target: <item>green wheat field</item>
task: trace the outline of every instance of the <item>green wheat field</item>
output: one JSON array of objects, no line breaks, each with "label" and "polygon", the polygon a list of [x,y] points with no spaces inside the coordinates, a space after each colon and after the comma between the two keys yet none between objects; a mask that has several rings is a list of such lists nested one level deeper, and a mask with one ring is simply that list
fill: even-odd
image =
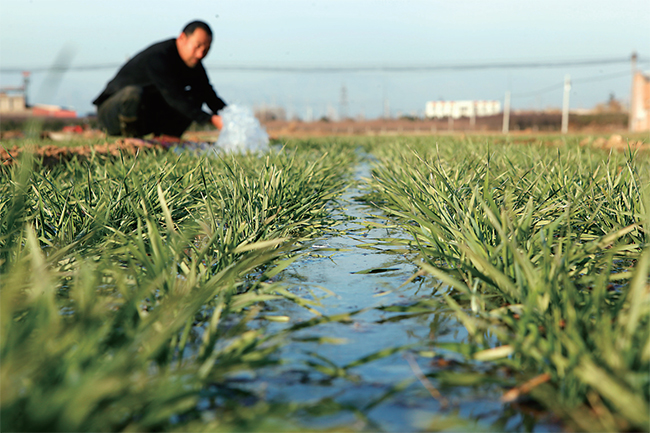
[{"label": "green wheat field", "polygon": [[[0,427],[1,431],[306,431],[294,414],[311,409],[300,402],[248,401],[237,387],[236,374],[282,363],[278,351],[295,333],[327,321],[347,322],[349,316],[318,314],[313,299],[289,291],[282,274],[311,242],[331,233],[341,218],[340,198],[352,184],[364,191],[358,200],[382,212],[384,227],[401,230],[406,236],[382,240],[408,250],[418,270],[410,280],[426,279],[434,288],[429,299],[399,305],[400,314],[447,311],[463,324],[469,339],[455,343],[430,341],[426,348],[452,350],[477,367],[470,380],[490,382],[483,365],[500,368],[514,379],[513,387],[503,388],[503,405],[525,394],[569,431],[649,431],[650,409],[650,160],[649,152],[617,152],[580,146],[578,137],[540,138],[524,145],[490,137],[359,137],[292,140],[276,144],[268,154],[206,156],[194,153],[155,150],[116,157],[98,155],[47,166],[28,153],[0,169]],[[266,309],[266,303],[282,298],[312,317],[283,327],[266,326],[288,320],[286,315]],[[426,430],[486,430],[485,425],[464,423],[462,416],[440,413],[440,422]],[[197,402],[214,388],[219,390],[207,418]],[[371,177],[356,180],[354,168],[363,163],[371,164]],[[369,430],[356,424],[323,428],[338,431]],[[422,373],[435,386],[435,371]],[[359,361],[369,363],[383,355]]]}]

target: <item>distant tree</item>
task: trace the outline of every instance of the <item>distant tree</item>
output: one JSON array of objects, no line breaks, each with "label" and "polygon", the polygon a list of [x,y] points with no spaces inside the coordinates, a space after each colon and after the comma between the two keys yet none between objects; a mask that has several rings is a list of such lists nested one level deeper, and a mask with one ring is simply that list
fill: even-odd
[{"label": "distant tree", "polygon": [[614,92],[610,93],[608,101],[604,103],[597,104],[594,109],[594,113],[621,113],[624,111],[622,103],[615,98]]}]

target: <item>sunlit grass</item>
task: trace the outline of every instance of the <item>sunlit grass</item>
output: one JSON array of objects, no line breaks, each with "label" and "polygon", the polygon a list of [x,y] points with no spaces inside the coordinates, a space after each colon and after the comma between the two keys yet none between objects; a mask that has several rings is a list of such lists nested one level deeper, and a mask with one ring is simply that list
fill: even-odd
[{"label": "sunlit grass", "polygon": [[[259,315],[265,302],[283,296],[272,265],[300,248],[300,241],[316,236],[335,223],[332,217],[333,202],[345,188],[355,155],[340,148],[328,154],[321,148],[274,151],[264,156],[248,155],[204,158],[155,152],[117,158],[99,156],[81,162],[76,159],[47,168],[25,155],[18,164],[3,168],[0,190],[0,286],[1,304],[0,383],[2,431],[94,431],[184,429],[210,412],[210,426],[227,430],[236,426],[258,429],[291,408],[253,404],[246,413],[237,403],[238,390],[229,386],[229,378],[235,373],[278,362],[275,352],[289,331],[273,334],[247,324]],[[198,401],[210,401],[209,410],[197,411]]]},{"label": "sunlit grass", "polygon": [[[307,241],[322,235],[341,219],[332,211],[364,149],[377,157],[365,199],[386,211],[389,219],[412,235],[402,242],[419,252],[417,263],[436,289],[430,299],[381,308],[397,314],[384,322],[431,313],[432,323],[454,315],[467,329],[471,343],[428,341],[416,350],[391,340],[384,349],[341,366],[313,351],[305,367],[325,377],[356,381],[355,367],[402,352],[432,355],[453,349],[466,358],[462,369],[423,369],[429,381],[440,388],[439,402],[445,402],[445,387],[498,383],[517,386],[504,396],[504,405],[526,392],[575,430],[630,430],[647,428],[650,375],[648,208],[650,204],[650,161],[644,153],[610,153],[578,147],[576,140],[553,137],[553,147],[540,138],[535,144],[496,144],[493,139],[419,138],[369,138],[293,140],[265,155],[223,155],[219,158],[154,150],[115,157],[98,155],[46,167],[24,155],[20,163],[0,168],[0,411],[2,431],[102,431],[106,430],[251,431],[304,430],[294,416],[297,410],[314,416],[352,409],[331,399],[309,408],[297,402],[267,402],[260,394],[237,387],[237,375],[282,362],[277,351],[297,331],[331,321],[350,321],[352,313],[294,323],[280,311],[268,312],[265,302],[283,298],[311,308],[315,302],[289,293],[279,277]],[[354,409],[357,419],[421,380],[414,375]],[[448,412],[428,421],[425,429],[480,429],[484,427]],[[287,322],[281,331],[266,332],[265,319]]]},{"label": "sunlit grass", "polygon": [[463,351],[468,358],[504,365],[523,382],[532,378],[543,378],[531,390],[531,395],[578,430],[609,431],[648,428],[650,393],[650,255],[648,237],[650,194],[650,161],[647,155],[633,152],[613,153],[584,149],[571,142],[557,146],[503,146],[484,141],[432,140],[404,141],[373,148],[378,158],[366,199],[386,210],[390,217],[413,235],[413,245],[419,249],[421,269],[454,290],[444,293],[444,302],[466,327],[474,343]]}]

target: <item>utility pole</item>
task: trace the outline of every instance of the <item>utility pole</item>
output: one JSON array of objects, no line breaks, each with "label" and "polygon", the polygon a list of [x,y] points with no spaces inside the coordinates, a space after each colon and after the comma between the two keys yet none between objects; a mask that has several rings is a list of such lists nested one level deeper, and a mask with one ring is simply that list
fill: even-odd
[{"label": "utility pole", "polygon": [[504,134],[508,134],[509,130],[510,108],[510,91],[506,91],[505,95],[504,106],[503,122],[502,133]]},{"label": "utility pole", "polygon": [[635,77],[636,73],[637,53],[633,52],[631,58],[631,66],[632,84],[630,96],[630,103],[628,123],[628,127],[630,132],[634,132],[636,128],[636,98]]},{"label": "utility pole", "polygon": [[293,120],[294,115],[293,104],[293,99],[292,95],[289,95],[288,98],[288,104],[286,112],[286,116],[289,121]]},{"label": "utility pole", "polygon": [[391,117],[390,106],[389,101],[386,97],[384,100],[384,111],[383,115],[384,119],[390,119]]},{"label": "utility pole", "polygon": [[561,130],[562,134],[566,134],[568,132],[569,110],[569,99],[571,87],[570,76],[568,73],[565,77],[564,88],[563,104],[562,115],[562,121]]},{"label": "utility pole", "polygon": [[472,108],[471,109],[469,122],[470,124],[470,129],[473,130],[475,129],[476,118],[476,114],[477,108],[476,106],[477,104],[475,100],[472,104]]},{"label": "utility pole", "polygon": [[345,85],[343,84],[341,88],[340,95],[340,114],[341,120],[344,120],[348,118],[348,104],[347,89]]},{"label": "utility pole", "polygon": [[30,74],[32,74],[28,71],[24,71],[22,72],[23,80],[23,90],[25,101],[25,105],[29,107],[28,98],[28,89],[30,78]]}]

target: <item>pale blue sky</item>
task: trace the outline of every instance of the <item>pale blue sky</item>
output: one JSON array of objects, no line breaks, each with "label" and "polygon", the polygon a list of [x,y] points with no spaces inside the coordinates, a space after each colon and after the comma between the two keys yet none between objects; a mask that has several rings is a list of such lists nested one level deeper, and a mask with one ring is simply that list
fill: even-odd
[{"label": "pale blue sky", "polygon": [[[491,0],[426,1],[412,0],[226,0],[154,0],[0,0],[0,69],[28,69],[51,66],[63,49],[71,53],[71,66],[109,64],[117,67],[90,71],[69,71],[63,75],[55,89],[43,85],[46,72],[33,73],[30,101],[70,106],[83,114],[94,109],[91,102],[126,59],[154,42],[176,36],[189,20],[204,19],[215,31],[212,50],[204,61],[216,91],[228,102],[279,104],[304,117],[309,107],[317,118],[326,111],[328,104],[338,110],[342,84],[347,88],[349,114],[381,115],[384,99],[388,99],[392,114],[422,112],[427,99],[502,99],[506,90],[512,91],[514,108],[539,108],[561,105],[563,77],[568,73],[574,81],[571,97],[572,108],[587,108],[606,100],[611,92],[626,102],[630,88],[629,63],[593,66],[528,69],[495,69],[464,71],[295,73],[218,71],[219,65],[294,66],[402,66],[574,60],[579,59],[628,58],[633,51],[638,51],[643,69],[650,69],[650,0],[545,0],[541,1]],[[20,73],[1,72],[0,86],[20,85]],[[553,90],[540,93],[536,91],[558,86]]]}]

